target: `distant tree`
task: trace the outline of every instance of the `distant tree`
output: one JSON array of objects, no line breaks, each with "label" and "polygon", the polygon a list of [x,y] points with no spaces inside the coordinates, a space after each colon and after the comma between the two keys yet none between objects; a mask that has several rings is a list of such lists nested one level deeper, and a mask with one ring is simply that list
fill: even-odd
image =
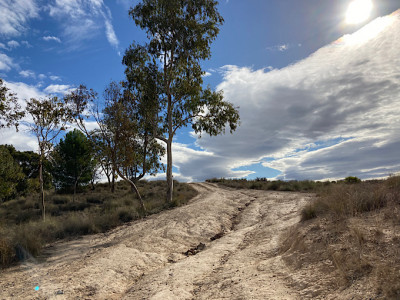
[{"label": "distant tree", "polygon": [[51,155],[52,169],[53,176],[56,189],[67,190],[72,188],[74,195],[74,200],[77,190],[77,188],[88,184],[92,179],[94,171],[96,168],[96,161],[94,158],[94,150],[91,143],[81,131],[75,129],[66,134],[64,139],[60,140],[59,144],[56,145]]},{"label": "distant tree", "polygon": [[[32,151],[19,151],[15,149],[13,145],[3,145],[6,147],[16,163],[21,167],[24,174],[24,179],[18,184],[17,189],[18,193],[23,195],[30,192],[39,191],[39,185],[38,181],[39,175],[39,154]],[[49,171],[50,167],[49,161],[45,158],[43,162],[44,167],[43,172],[44,188],[48,189],[52,188],[52,177]]]},{"label": "distant tree", "polygon": [[3,83],[3,81],[0,77],[0,128],[8,127],[16,125],[17,130],[19,125],[18,121],[24,116],[24,112],[21,109],[20,105],[18,104],[18,100],[15,94],[10,91]]},{"label": "distant tree", "polygon": [[8,150],[7,146],[0,145],[0,202],[3,202],[12,198],[17,195],[17,188],[19,183],[24,179],[24,175],[21,168],[18,164],[13,158]]},{"label": "distant tree", "polygon": [[[205,132],[213,136],[224,132],[228,123],[231,132],[236,129],[239,119],[238,111],[232,104],[223,100],[222,91],[217,92],[202,88],[203,82],[202,77],[204,73],[200,65],[201,61],[210,58],[211,54],[210,47],[211,43],[216,37],[224,20],[217,10],[217,1],[209,0],[190,1],[186,0],[143,0],[128,12],[137,26],[146,31],[149,40],[146,45],[132,44],[126,51],[122,62],[127,66],[125,72],[129,85],[134,86],[139,92],[150,90],[150,83],[154,83],[153,93],[150,93],[152,106],[156,112],[155,125],[158,129],[153,131],[154,135],[160,140],[166,143],[167,153],[167,202],[171,202],[173,193],[172,160],[172,145],[173,139],[178,129],[191,125],[196,133]],[[143,97],[138,101],[146,101]]]},{"label": "distant tree", "polygon": [[72,110],[60,99],[56,97],[50,97],[39,100],[32,98],[27,103],[26,112],[33,118],[33,123],[29,124],[31,132],[36,136],[39,150],[39,175],[40,195],[43,221],[45,219],[45,198],[44,189],[43,168],[45,159],[47,158],[53,147],[54,142],[61,132],[65,130],[65,127],[68,121],[72,121]]}]

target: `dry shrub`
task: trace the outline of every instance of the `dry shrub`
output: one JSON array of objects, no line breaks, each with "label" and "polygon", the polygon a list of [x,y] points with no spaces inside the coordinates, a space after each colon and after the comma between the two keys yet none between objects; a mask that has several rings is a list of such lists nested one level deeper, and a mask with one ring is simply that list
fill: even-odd
[{"label": "dry shrub", "polygon": [[[129,185],[124,182],[117,182],[115,193],[111,193],[107,184],[99,184],[94,191],[77,194],[74,201],[71,195],[65,194],[59,195],[49,191],[46,197],[46,208],[47,214],[45,223],[41,218],[41,212],[39,208],[39,195],[34,194],[0,204],[0,223],[8,230],[0,230],[0,267],[4,267],[14,262],[39,255],[45,245],[59,239],[106,231],[123,224],[145,216],[145,212],[141,211],[137,200]],[[139,181],[138,185],[149,214],[156,213],[171,207],[165,202],[166,186],[165,181]],[[174,181],[174,205],[179,206],[185,204],[198,193],[190,185]]]},{"label": "dry shrub", "polygon": [[342,219],[358,215],[362,213],[376,210],[386,206],[389,201],[393,198],[393,194],[383,183],[379,184],[362,183],[357,185],[341,184],[331,185],[324,190],[320,192],[319,197],[308,206],[304,208],[304,219],[307,220],[307,215],[314,217],[318,215],[329,215],[336,219]]},{"label": "dry shrub", "polygon": [[0,234],[0,267],[3,266],[7,266],[11,264],[15,259],[15,252],[10,240],[4,236],[1,236]]},{"label": "dry shrub", "polygon": [[[380,299],[400,299],[400,235],[400,202],[399,198],[400,188],[399,176],[382,181],[373,181],[354,184],[333,184],[321,191],[316,199],[305,206],[301,212],[302,222],[298,224],[289,232],[284,234],[281,243],[282,259],[298,273],[294,278],[306,278],[302,272],[306,272],[311,294],[313,289],[317,288],[327,295],[337,293],[337,289],[348,289],[347,294],[358,293],[364,293]],[[333,283],[337,282],[336,291]]]},{"label": "dry shrub", "polygon": [[341,249],[343,250],[331,253],[332,262],[333,261],[340,278],[342,282],[342,285],[346,286],[350,285],[357,280],[371,273],[373,268],[371,264],[360,256],[358,252],[351,249]]},{"label": "dry shrub", "polygon": [[388,265],[381,266],[377,268],[377,275],[376,277],[378,282],[378,288],[377,292],[381,294],[385,295],[385,299],[396,300],[400,299],[400,269],[397,261],[397,265]]}]

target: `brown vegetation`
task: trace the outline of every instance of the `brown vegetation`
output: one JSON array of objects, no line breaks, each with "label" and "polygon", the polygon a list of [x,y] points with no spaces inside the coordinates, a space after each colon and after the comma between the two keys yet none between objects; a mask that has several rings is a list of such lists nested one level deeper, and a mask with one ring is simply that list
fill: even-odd
[{"label": "brown vegetation", "polygon": [[[373,181],[350,184],[346,183],[331,185],[325,189],[320,191],[317,198],[305,206],[301,213],[302,221],[286,233],[281,242],[281,252],[284,260],[293,272],[288,278],[293,285],[301,289],[304,297],[319,297],[324,298],[328,295],[333,299],[336,295],[345,296],[349,299],[400,299],[400,176],[393,176],[384,181]],[[304,285],[304,277],[306,275],[308,284]]]},{"label": "brown vegetation", "polygon": [[205,181],[212,183],[216,183],[222,186],[238,189],[270,190],[277,191],[297,191],[306,192],[315,191],[323,187],[327,186],[332,183],[328,181],[326,182],[322,182],[307,180],[299,181],[295,180],[289,181],[285,181],[279,180],[271,181],[265,178],[258,178],[254,180],[240,179],[213,178],[212,178]]},{"label": "brown vegetation", "polygon": [[[37,194],[11,200],[0,204],[0,269],[17,261],[39,255],[45,245],[56,240],[88,234],[103,232],[127,222],[135,220],[145,216],[136,198],[135,199],[128,184],[120,181],[116,186],[115,193],[110,193],[107,184],[98,184],[95,190],[79,194],[74,201],[72,195],[66,194],[62,195],[52,192],[47,195],[48,202],[46,210],[49,216],[44,223],[41,217],[41,212]],[[175,206],[180,206],[186,203],[198,193],[187,184],[175,182],[174,199],[172,204],[165,204],[165,181],[138,181],[138,187],[145,203],[148,214],[153,214]]]}]

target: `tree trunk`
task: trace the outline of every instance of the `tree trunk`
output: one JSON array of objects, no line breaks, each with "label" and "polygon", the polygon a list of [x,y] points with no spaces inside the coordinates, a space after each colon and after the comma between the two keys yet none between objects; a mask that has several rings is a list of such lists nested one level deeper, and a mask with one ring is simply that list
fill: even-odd
[{"label": "tree trunk", "polygon": [[75,202],[76,193],[78,180],[75,180],[74,185],[74,191],[73,198],[73,202]]},{"label": "tree trunk", "polygon": [[166,174],[167,180],[167,203],[172,203],[173,197],[173,184],[172,165],[172,139],[169,139],[167,143],[167,170]]},{"label": "tree trunk", "polygon": [[113,169],[112,173],[112,177],[111,188],[111,193],[114,193],[115,191],[115,172]]},{"label": "tree trunk", "polygon": [[39,175],[40,191],[40,195],[42,211],[42,216],[44,222],[45,220],[45,199],[44,188],[43,171],[43,160],[41,155],[39,162]]},{"label": "tree trunk", "polygon": [[117,169],[118,170],[116,170],[119,176],[124,180],[128,182],[131,186],[131,187],[135,192],[138,198],[141,208],[145,214],[146,215],[147,215],[147,211],[138,189],[137,188],[134,182],[130,180],[125,176]]},{"label": "tree trunk", "polygon": [[173,131],[173,127],[172,116],[173,110],[172,97],[170,91],[169,83],[167,84],[168,106],[167,111],[168,125],[168,129],[167,152],[167,170],[166,174],[167,180],[167,198],[166,200],[168,204],[171,204],[173,199],[173,190],[172,159],[172,144],[174,132]]}]

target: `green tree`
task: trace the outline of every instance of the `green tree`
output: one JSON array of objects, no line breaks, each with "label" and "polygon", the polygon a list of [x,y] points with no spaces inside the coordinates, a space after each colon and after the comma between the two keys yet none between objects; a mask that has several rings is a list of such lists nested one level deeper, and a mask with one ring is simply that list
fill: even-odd
[{"label": "green tree", "polygon": [[[83,129],[95,144],[101,145],[101,153],[106,161],[110,159],[112,168],[111,174],[117,173],[119,177],[128,182],[138,198],[142,209],[146,211],[145,207],[135,183],[147,174],[152,175],[156,174],[158,170],[162,168],[160,161],[160,157],[164,152],[164,148],[159,145],[153,136],[151,127],[147,125],[148,121],[140,111],[146,110],[144,106],[144,102],[138,100],[124,84],[120,83],[111,82],[106,88],[103,95],[105,102],[102,110],[100,113],[98,106],[94,106],[91,102],[95,100],[94,93],[82,86],[77,90],[66,96],[67,103],[74,103],[75,111],[78,126]],[[88,115],[82,115],[89,110],[91,115],[96,121],[99,128],[91,132],[86,131],[85,119]]]},{"label": "green tree", "polygon": [[21,109],[20,105],[18,104],[18,100],[15,94],[10,91],[3,83],[3,81],[0,77],[0,128],[9,127],[15,125],[18,130],[18,121],[24,116],[24,112]]},{"label": "green tree", "polygon": [[[39,191],[39,186],[38,182],[39,174],[39,154],[32,151],[19,151],[15,149],[13,145],[5,145],[11,155],[16,163],[21,167],[24,174],[24,179],[18,184],[17,189],[18,193],[23,195],[31,192],[35,192]],[[43,172],[44,188],[48,189],[52,188],[52,177],[49,171],[50,167],[50,163],[46,158],[43,162],[44,167]]]},{"label": "green tree", "polygon": [[94,158],[94,150],[91,143],[81,131],[75,129],[66,134],[64,139],[61,139],[59,143],[55,147],[51,155],[52,169],[55,187],[59,190],[67,190],[73,188],[74,198],[75,199],[76,192],[79,187],[86,185],[92,180],[94,170],[97,164]]},{"label": "green tree", "polygon": [[21,168],[18,164],[13,158],[9,151],[7,146],[3,145],[0,145],[0,202],[3,202],[12,198],[17,195],[17,188],[19,183],[24,179],[24,175]]},{"label": "green tree", "polygon": [[115,191],[115,180],[117,176],[114,170],[111,159],[108,155],[107,146],[106,148],[107,143],[102,138],[101,134],[97,130],[97,133],[92,133],[90,137],[92,142],[94,146],[95,155],[97,162],[98,160],[102,173],[106,176],[110,190],[113,194]]},{"label": "green tree", "polygon": [[143,91],[150,90],[149,83],[155,83],[151,96],[152,110],[156,111],[153,120],[158,129],[153,131],[154,135],[160,140],[166,143],[167,153],[167,201],[171,203],[173,194],[172,159],[172,146],[173,138],[178,129],[191,125],[196,133],[205,132],[213,136],[224,132],[228,123],[231,132],[236,129],[239,121],[239,115],[237,109],[231,103],[224,101],[222,91],[213,91],[209,88],[203,89],[203,73],[200,62],[211,57],[210,44],[216,37],[223,22],[223,18],[217,11],[217,1],[211,0],[143,0],[128,12],[136,25],[145,30],[149,41],[144,46],[133,43],[126,51],[122,62],[127,66],[125,72],[129,85],[134,86],[136,90]]},{"label": "green tree", "polygon": [[27,102],[26,112],[32,117],[34,123],[29,123],[30,130],[37,138],[39,153],[39,166],[38,164],[39,174],[40,196],[43,221],[45,219],[45,204],[44,181],[43,172],[44,162],[49,155],[53,147],[54,142],[61,132],[65,130],[65,127],[68,121],[72,121],[73,116],[72,111],[62,100],[57,97],[50,97],[39,100],[32,98]]}]

